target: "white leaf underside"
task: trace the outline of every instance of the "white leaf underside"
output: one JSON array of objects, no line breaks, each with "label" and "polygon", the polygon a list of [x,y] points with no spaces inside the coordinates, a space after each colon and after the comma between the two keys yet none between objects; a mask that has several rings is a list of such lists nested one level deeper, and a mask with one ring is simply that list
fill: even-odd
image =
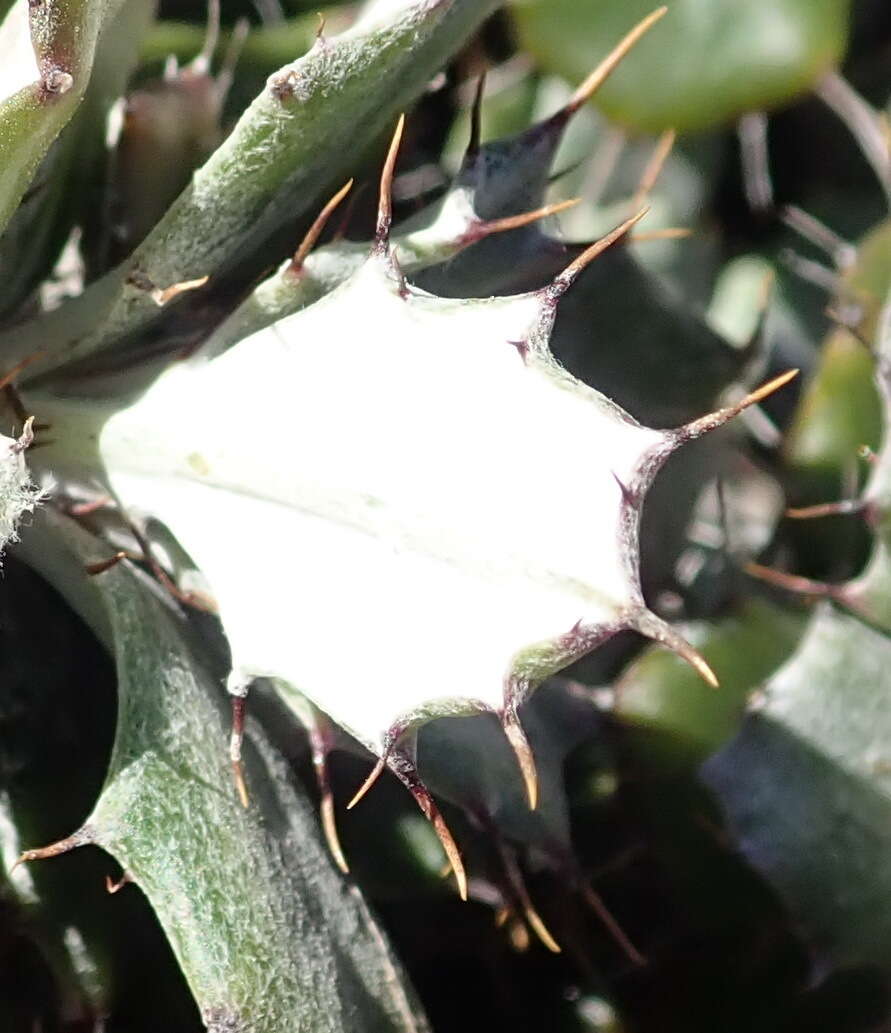
[{"label": "white leaf underside", "polygon": [[31,39],[29,17],[29,6],[27,0],[16,0],[7,13],[0,26],[0,102],[9,98],[25,87],[39,81],[41,77]]},{"label": "white leaf underside", "polygon": [[636,560],[621,545],[621,483],[631,483],[644,457],[665,444],[664,434],[638,426],[607,400],[558,369],[544,349],[552,318],[542,294],[469,302],[445,301],[411,291],[403,297],[384,258],[377,257],[323,301],[247,339],[215,361],[174,366],[137,404],[107,420],[101,435],[101,451],[112,486],[126,509],[147,511],[168,525],[210,582],[231,645],[237,678],[268,675],[292,684],[378,754],[389,727],[405,715],[503,706],[506,680],[519,653],[567,634],[579,622],[588,629],[608,625],[637,603]]}]

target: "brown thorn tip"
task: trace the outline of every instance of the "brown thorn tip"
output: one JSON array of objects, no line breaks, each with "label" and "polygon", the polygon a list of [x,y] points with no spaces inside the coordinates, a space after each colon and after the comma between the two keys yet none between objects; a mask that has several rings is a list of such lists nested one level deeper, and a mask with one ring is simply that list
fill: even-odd
[{"label": "brown thorn tip", "polygon": [[661,135],[648,162],[645,167],[630,207],[633,211],[641,206],[652,191],[670,154],[676,139],[676,131],[670,128]]},{"label": "brown thorn tip", "polygon": [[386,753],[378,759],[372,770],[362,785],[348,804],[346,810],[351,810],[365,795],[372,787],[382,773],[387,761]]},{"label": "brown thorn tip", "polygon": [[673,632],[671,635],[660,641],[690,665],[711,688],[719,688],[719,682],[714,672],[702,655],[681,636]]},{"label": "brown thorn tip", "polygon": [[661,6],[655,10],[634,26],[604,60],[597,66],[577,89],[564,109],[567,114],[572,114],[593,95],[645,33],[668,12],[668,6]]},{"label": "brown thorn tip", "polygon": [[561,953],[561,949],[547,928],[532,902],[515,855],[512,850],[496,838],[496,840],[510,887],[526,918],[528,924],[546,948],[554,953]]},{"label": "brown thorn tip", "polygon": [[234,695],[231,697],[232,703],[232,722],[229,747],[230,759],[234,783],[242,806],[247,809],[249,805],[249,798],[245,781],[241,755],[246,714],[247,699],[245,695]]},{"label": "brown thorn tip", "polygon": [[691,664],[700,676],[711,688],[719,688],[719,682],[717,677],[711,667],[697,651],[690,649],[688,653],[682,654],[683,658]]},{"label": "brown thorn tip", "polygon": [[92,563],[86,564],[84,569],[88,575],[95,576],[105,572],[115,567],[118,563],[127,558],[127,553],[124,551],[119,551],[107,559]]},{"label": "brown thorn tip", "polygon": [[748,562],[743,569],[748,575],[777,587],[803,595],[811,595],[823,598],[839,598],[840,590],[837,586],[802,576],[790,574],[753,562]]},{"label": "brown thorn tip", "polygon": [[800,369],[794,368],[781,374],[746,396],[738,405],[740,411],[763,400],[784,386],[799,375]]},{"label": "brown thorn tip", "polygon": [[665,646],[692,666],[704,681],[712,688],[719,688],[718,678],[702,655],[666,621],[649,611],[644,611],[629,625],[644,635]]},{"label": "brown thorn tip", "polygon": [[785,510],[785,516],[794,519],[811,519],[836,515],[847,515],[861,512],[865,507],[865,502],[861,499],[849,499],[819,504],[803,507],[791,507]]},{"label": "brown thorn tip", "polygon": [[288,268],[293,273],[299,272],[304,262],[320,236],[332,214],[353,186],[354,181],[352,177],[345,185],[330,198],[312,224],[294,254]]},{"label": "brown thorn tip", "polygon": [[502,724],[505,734],[518,762],[525,786],[530,809],[535,811],[538,801],[538,781],[536,767],[533,752],[517,715],[510,710],[506,710],[502,717]]},{"label": "brown thorn tip", "polygon": [[46,846],[29,850],[23,851],[13,864],[9,872],[10,876],[18,866],[24,863],[56,857],[93,842],[93,834],[89,828],[84,827],[71,835]]},{"label": "brown thorn tip", "polygon": [[585,882],[582,886],[582,896],[599,918],[632,963],[642,967],[647,964],[646,959],[631,941],[607,907],[598,893]]},{"label": "brown thorn tip", "polygon": [[549,289],[557,295],[562,294],[574,281],[581,272],[602,253],[625,236],[649,211],[649,206],[643,208],[590,246],[573,260],[554,280]]},{"label": "brown thorn tip", "polygon": [[779,375],[746,396],[739,402],[693,421],[674,432],[678,443],[682,443],[696,438],[722,425],[751,406],[760,402],[787,384],[801,372],[796,368]]},{"label": "brown thorn tip", "polygon": [[562,953],[561,947],[555,940],[539,915],[533,906],[529,905],[524,910],[525,917],[530,927],[535,933],[539,939],[548,950],[557,954]]},{"label": "brown thorn tip", "polygon": [[197,278],[183,281],[171,285],[165,288],[155,288],[151,290],[150,295],[153,301],[161,308],[174,298],[183,293],[198,289],[205,285],[209,279],[208,274]]},{"label": "brown thorn tip", "polygon": [[248,809],[250,803],[242,763],[240,759],[235,759],[231,761],[234,781],[241,805],[244,809]]},{"label": "brown thorn tip", "polygon": [[0,389],[4,389],[12,385],[19,373],[35,362],[44,357],[47,349],[41,348],[25,357],[17,363],[5,374],[0,379]]},{"label": "brown thorn tip", "polygon": [[455,876],[459,895],[462,901],[467,901],[468,895],[467,878],[460,852],[441,814],[436,809],[432,807],[429,817],[447,857]]},{"label": "brown thorn tip", "polygon": [[484,222],[478,224],[476,235],[489,235],[525,226],[550,216],[566,211],[580,203],[581,198],[574,198],[550,204],[528,212]]},{"label": "brown thorn tip", "polygon": [[126,885],[133,882],[133,877],[129,871],[124,870],[119,880],[115,882],[110,876],[106,875],[105,880],[105,886],[108,894],[113,895],[117,893]]},{"label": "brown thorn tip", "polygon": [[328,848],[338,867],[343,874],[349,874],[349,866],[344,855],[337,830],[333,797],[330,791],[322,794],[320,809],[322,826]]},{"label": "brown thorn tip", "polygon": [[375,240],[378,250],[387,246],[392,219],[392,186],[395,166],[402,137],[405,123],[405,114],[400,114],[381,174],[378,214]]},{"label": "brown thorn tip", "polygon": [[654,241],[685,239],[693,236],[694,231],[690,228],[682,227],[668,227],[660,229],[630,234],[629,241],[636,244]]}]

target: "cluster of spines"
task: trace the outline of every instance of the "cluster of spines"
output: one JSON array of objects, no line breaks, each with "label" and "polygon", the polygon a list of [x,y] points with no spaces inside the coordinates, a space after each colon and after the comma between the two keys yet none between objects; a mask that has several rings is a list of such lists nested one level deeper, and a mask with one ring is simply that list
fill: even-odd
[{"label": "cluster of spines", "polygon": [[[467,877],[458,847],[418,770],[415,753],[416,731],[410,724],[396,721],[387,732],[381,756],[348,806],[357,804],[386,767],[406,786],[439,838],[455,876],[460,897],[467,898]],[[694,666],[708,683],[717,687],[717,679],[703,658],[666,622],[649,610],[641,596],[635,604],[617,615],[615,622],[589,630],[579,624],[564,636],[568,662],[591,651],[599,642],[623,629],[633,629],[667,646]],[[639,484],[620,484],[630,545],[634,544],[646,487],[663,461],[678,447],[720,426],[789,381],[796,371],[787,372],[734,404],[664,434],[664,446],[653,456]],[[519,717],[519,707],[536,684],[508,678],[499,717],[509,743],[516,756],[530,806],[536,808],[538,795],[535,761]],[[594,71],[559,112],[523,135],[530,137],[547,134],[556,140],[569,120],[644,33],[666,12],[662,7],[644,19]],[[537,294],[544,316],[552,318],[559,301],[584,269],[607,249],[626,240],[646,211],[645,206],[586,248]],[[371,253],[387,263],[405,297],[410,292],[391,244],[392,184],[403,124],[400,118],[382,171],[376,230]],[[324,830],[337,865],[346,872],[347,864],[337,836],[326,759],[334,741],[333,731],[323,714],[308,722],[314,764],[321,791]],[[464,246],[492,233],[516,228],[561,210],[566,202],[519,215],[471,225],[457,246]],[[244,692],[232,694],[231,762],[242,803],[249,803],[240,757],[246,709]],[[328,218],[349,190],[351,181],[328,202],[289,263],[290,275],[298,277]],[[74,835],[42,849],[26,851],[19,860],[27,861],[54,856],[91,840],[87,826]],[[529,923],[549,947],[556,947],[515,874],[510,881]],[[665,136],[638,191],[642,201],[668,151],[673,136]],[[472,162],[479,148],[477,111],[473,117],[474,131],[466,162]],[[630,955],[636,953],[603,909],[601,914]],[[97,575],[127,555],[119,551],[106,563],[89,572]],[[524,362],[530,342],[513,342]],[[637,582],[636,553],[632,581]]]}]

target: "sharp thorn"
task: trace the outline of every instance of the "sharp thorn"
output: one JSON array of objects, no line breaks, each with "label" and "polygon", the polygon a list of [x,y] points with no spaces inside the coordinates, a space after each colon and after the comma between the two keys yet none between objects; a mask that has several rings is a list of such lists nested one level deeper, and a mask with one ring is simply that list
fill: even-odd
[{"label": "sharp thorn", "polygon": [[92,563],[86,564],[84,569],[89,576],[95,576],[103,573],[113,568],[120,562],[128,557],[127,551],[118,551],[112,556],[106,559]]},{"label": "sharp thorn", "polygon": [[743,568],[746,573],[755,578],[775,586],[798,594],[815,596],[820,598],[841,599],[842,594],[838,586],[797,575],[789,574],[751,561]]},{"label": "sharp thorn", "polygon": [[504,868],[510,890],[520,907],[530,928],[548,950],[554,953],[561,953],[561,949],[533,905],[520,868],[513,850],[502,840],[496,831],[493,831],[495,840]]},{"label": "sharp thorn", "polygon": [[320,805],[320,812],[323,831],[328,848],[338,867],[343,874],[349,874],[349,866],[346,860],[340,841],[336,824],[333,795],[330,790],[322,794]]},{"label": "sharp thorn", "polygon": [[643,172],[634,196],[630,205],[632,211],[637,210],[644,204],[656,183],[676,141],[676,131],[670,128],[661,135]]},{"label": "sharp thorn", "polygon": [[856,259],[857,251],[854,245],[840,236],[818,219],[796,205],[788,204],[780,209],[780,220],[788,227],[831,257],[837,266],[842,269],[850,267]]},{"label": "sharp thorn", "polygon": [[4,389],[12,385],[19,374],[26,368],[46,355],[46,348],[41,348],[22,359],[17,363],[0,378],[0,389]]},{"label": "sharp thorn", "polygon": [[494,234],[526,226],[540,220],[567,210],[580,203],[580,197],[553,203],[525,213],[477,223],[466,236],[472,241]]},{"label": "sharp thorn", "polygon": [[538,779],[533,751],[523,729],[516,711],[513,707],[508,706],[502,714],[502,726],[508,741],[516,757],[523,778],[530,809],[535,811],[538,801]]},{"label": "sharp thorn", "polygon": [[637,23],[610,53],[590,74],[576,90],[563,110],[566,116],[574,114],[582,105],[590,99],[644,34],[668,12],[668,6],[661,6]]},{"label": "sharp thorn", "polygon": [[205,275],[194,279],[182,281],[171,285],[165,288],[155,288],[150,290],[150,295],[153,301],[160,307],[165,306],[169,301],[183,293],[195,290],[200,288],[208,282],[209,276]]},{"label": "sharp thorn", "polygon": [[396,162],[405,124],[405,114],[400,114],[381,174],[377,223],[375,237],[375,251],[384,252],[388,250],[390,229],[392,222],[392,186]]},{"label": "sharp thorn", "polygon": [[428,812],[423,804],[418,799],[417,795],[413,793],[421,808],[431,822],[449,861],[456,880],[459,895],[462,901],[467,901],[468,895],[467,878],[460,852],[442,815],[431,801]]},{"label": "sharp thorn", "polygon": [[9,874],[13,873],[20,864],[47,859],[62,855],[84,845],[92,844],[95,838],[93,830],[89,826],[85,826],[71,835],[44,847],[27,850],[21,853],[10,869]]},{"label": "sharp thorn", "polygon": [[69,516],[76,519],[83,518],[114,504],[114,500],[109,495],[103,495],[91,500],[72,504],[65,510]]},{"label": "sharp thorn", "polygon": [[333,795],[328,774],[328,757],[333,739],[329,719],[311,704],[307,704],[307,715],[302,719],[307,731],[310,743],[313,766],[320,795],[320,815],[323,831],[329,851],[338,867],[345,874],[349,874],[349,867],[342,849],[337,829]]},{"label": "sharp thorn", "polygon": [[524,914],[530,927],[535,933],[544,946],[550,951],[558,954],[562,952],[559,945],[554,939],[534,907],[530,904],[528,907],[524,908]]},{"label": "sharp thorn", "polygon": [[723,425],[746,409],[760,402],[793,380],[799,373],[799,369],[790,369],[758,388],[733,405],[723,408],[689,423],[673,432],[678,444],[695,439]]},{"label": "sharp thorn", "polygon": [[558,297],[564,293],[582,271],[606,250],[624,238],[629,232],[649,211],[649,207],[645,207],[591,245],[571,262],[562,272],[558,274],[547,289],[552,296]]},{"label": "sharp thorn", "polygon": [[347,805],[347,810],[353,809],[372,787],[381,775],[387,763],[387,752],[385,752],[377,761],[369,774],[361,786]]},{"label": "sharp thorn", "polygon": [[438,837],[455,876],[459,895],[466,902],[468,894],[467,878],[460,852],[443,817],[436,806],[429,791],[420,778],[413,758],[406,749],[397,747],[392,749],[386,759],[386,764],[409,791],[422,812],[431,823]]},{"label": "sharp thorn", "polygon": [[702,655],[668,623],[650,611],[644,610],[633,618],[629,626],[655,641],[667,647],[693,667],[703,680],[712,688],[719,688],[718,678]]},{"label": "sharp thorn", "polygon": [[244,776],[243,764],[240,760],[232,761],[233,780],[239,797],[240,802],[245,811],[249,807],[250,801]]},{"label": "sharp thorn", "polygon": [[819,504],[803,507],[791,507],[785,510],[785,516],[794,519],[811,519],[837,515],[848,515],[862,512],[866,505],[865,501],[861,499],[849,499]]},{"label": "sharp thorn", "polygon": [[249,805],[249,798],[245,781],[241,754],[244,732],[247,699],[246,695],[232,695],[232,724],[230,738],[230,759],[234,783],[242,806],[247,809]]},{"label": "sharp thorn", "polygon": [[667,240],[684,239],[693,236],[694,231],[692,229],[683,227],[667,227],[661,229],[629,234],[629,242],[636,244],[655,241]]},{"label": "sharp thorn", "polygon": [[641,967],[647,965],[647,959],[636,947],[625,933],[615,918],[606,906],[598,893],[586,883],[582,882],[582,896],[632,963]]},{"label": "sharp thorn", "polygon": [[340,190],[331,197],[314,221],[295,252],[288,267],[288,271],[294,274],[299,273],[307,257],[316,243],[332,214],[353,186],[354,180],[350,179]]},{"label": "sharp thorn", "polygon": [[117,893],[126,885],[134,881],[132,874],[126,868],[122,873],[120,879],[115,882],[110,876],[106,876],[105,881],[106,890],[108,894],[113,895]]}]

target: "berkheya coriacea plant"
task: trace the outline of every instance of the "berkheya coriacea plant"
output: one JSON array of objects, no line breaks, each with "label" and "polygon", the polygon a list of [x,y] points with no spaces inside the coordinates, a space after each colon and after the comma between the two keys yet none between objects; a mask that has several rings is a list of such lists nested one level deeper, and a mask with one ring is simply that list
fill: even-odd
[{"label": "berkheya coriacea plant", "polygon": [[[502,225],[475,217],[473,189],[452,190],[424,232],[391,236],[390,191],[400,138],[397,131],[383,171],[376,236],[361,258],[353,245],[330,245],[289,264],[261,289],[191,356],[168,365],[138,396],[94,396],[46,373],[72,356],[37,361],[32,389],[24,382],[25,409],[50,428],[29,463],[37,480],[61,500],[112,498],[129,521],[149,517],[167,527],[203,577],[232,651],[233,763],[243,800],[249,801],[239,761],[246,695],[253,678],[269,678],[299,717],[312,705],[350,733],[378,759],[361,795],[386,766],[404,783],[435,827],[465,897],[468,884],[459,851],[417,770],[416,733],[420,724],[439,716],[495,712],[516,755],[531,808],[537,801],[536,763],[520,722],[519,707],[542,681],[623,629],[632,629],[676,651],[715,686],[718,679],[697,652],[643,601],[638,568],[638,532],[643,502],[657,472],[675,450],[720,426],[791,379],[793,370],[737,402],[673,430],[650,429],[559,366],[548,343],[560,300],[586,266],[608,247],[621,245],[646,210],[637,211],[539,290],[508,297],[460,300],[437,298],[411,285],[402,266],[436,262]],[[657,12],[625,40],[584,89],[589,92],[662,12]],[[555,140],[562,122],[545,123]]]}]

